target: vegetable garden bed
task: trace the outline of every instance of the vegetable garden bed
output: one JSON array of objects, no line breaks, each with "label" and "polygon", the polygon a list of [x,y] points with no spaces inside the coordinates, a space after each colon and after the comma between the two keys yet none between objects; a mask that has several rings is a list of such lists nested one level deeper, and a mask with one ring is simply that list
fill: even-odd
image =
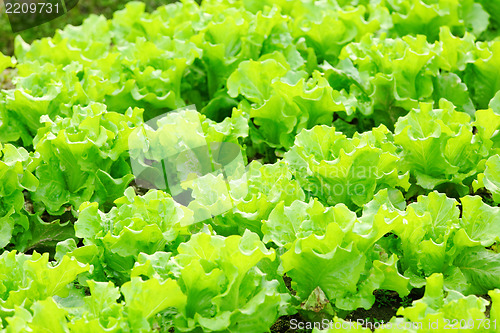
[{"label": "vegetable garden bed", "polygon": [[500,1],[446,0],[230,0],[185,1],[146,11],[144,2],[130,2],[109,19],[91,14],[80,26],[67,26],[50,37],[27,43],[20,37],[15,40],[15,56],[0,55],[0,332],[277,332],[385,332],[440,332],[455,328],[470,332],[500,332],[500,155]]}]

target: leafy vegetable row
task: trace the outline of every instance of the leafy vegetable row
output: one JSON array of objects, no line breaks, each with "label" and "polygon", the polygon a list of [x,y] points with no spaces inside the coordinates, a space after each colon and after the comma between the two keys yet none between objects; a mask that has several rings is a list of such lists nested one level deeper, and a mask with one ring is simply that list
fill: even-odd
[{"label": "leafy vegetable row", "polygon": [[[454,319],[484,319],[487,302],[478,295],[490,294],[493,304],[489,320],[498,319],[500,216],[500,113],[498,1],[419,0],[299,1],[213,1],[196,4],[192,0],[166,6],[147,14],[142,3],[131,3],[110,20],[92,15],[81,27],[68,26],[53,37],[27,44],[18,38],[15,58],[0,55],[0,70],[15,71],[14,88],[0,92],[0,246],[4,251],[0,258],[0,332],[40,331],[79,332],[140,332],[159,331],[250,332],[267,332],[277,318],[299,312],[312,317],[325,314],[341,324],[349,311],[374,306],[376,290],[393,290],[402,297],[425,286],[425,297],[399,310],[392,323],[444,321]],[[186,182],[194,200],[184,206],[175,201],[167,187],[145,193],[133,172],[133,161],[162,160],[173,153],[214,142],[231,143],[243,152],[246,168],[229,177],[213,175]],[[154,129],[145,122],[162,114],[194,103],[200,112],[189,110],[168,113]],[[493,326],[481,330],[497,332]]]},{"label": "leafy vegetable row", "polygon": [[[447,290],[466,295],[485,293],[500,286],[499,274],[500,255],[488,247],[500,240],[500,208],[489,206],[477,196],[466,196],[457,201],[437,192],[419,197],[417,202],[406,205],[401,189],[409,188],[410,171],[403,168],[406,157],[398,154],[397,138],[383,126],[349,139],[330,127],[318,126],[298,134],[295,144],[282,161],[265,165],[255,161],[249,164],[246,178],[249,188],[246,197],[233,197],[234,210],[195,224],[193,218],[197,211],[179,204],[162,191],[152,191],[140,197],[130,187],[110,211],[100,209],[98,202],[81,204],[75,225],[75,237],[84,241],[80,247],[73,237],[57,244],[56,257],[63,267],[66,261],[76,267],[74,275],[61,282],[59,273],[54,272],[55,286],[68,286],[85,303],[80,284],[86,286],[91,281],[112,281],[125,290],[133,285],[161,299],[143,301],[170,305],[173,292],[161,286],[165,283],[174,286],[183,302],[175,303],[176,310],[170,314],[176,328],[190,330],[201,326],[205,331],[231,329],[231,325],[254,322],[257,315],[266,315],[258,321],[259,328],[249,324],[248,332],[268,328],[278,316],[294,312],[296,307],[321,291],[333,307],[333,313],[371,307],[375,300],[373,292],[378,289],[394,290],[404,297],[413,288],[425,287],[427,279],[439,273]],[[415,117],[434,115],[459,119],[452,108],[435,110],[424,104],[421,110],[415,110],[397,122],[396,128]],[[15,320],[15,299],[12,292],[26,288],[12,283],[6,290],[6,320]],[[194,207],[210,211],[219,206],[206,198],[225,199],[202,192],[195,199]],[[43,301],[54,295],[61,296],[43,306],[64,308],[69,294],[54,292],[33,300]],[[25,270],[25,255],[5,252],[4,257],[21,263],[5,265],[15,270]],[[129,330],[146,329],[153,321],[136,323],[120,318]],[[288,292],[281,279],[284,273],[291,278],[294,297]],[[10,144],[7,148],[19,154],[12,169],[28,158]],[[353,186],[354,195],[334,195],[339,188],[349,192],[348,181],[361,186]],[[310,186],[320,181],[322,196],[311,190]],[[190,119],[186,114],[173,114],[166,118]],[[363,207],[359,216],[347,207]],[[22,182],[17,184],[17,195],[22,195]],[[199,186],[205,191],[213,191],[213,186]],[[104,328],[111,328],[115,324],[101,322]],[[484,138],[473,150],[489,142]],[[170,133],[160,126],[156,133]],[[153,314],[142,314],[137,317],[147,319]],[[129,306],[125,295],[125,302],[114,307]],[[205,118],[191,110],[195,118]],[[169,306],[165,306],[154,310],[160,312]],[[106,288],[117,289],[107,282]],[[235,123],[229,117],[224,123]],[[206,129],[218,128],[216,123]],[[471,128],[470,122],[461,125]],[[466,135],[460,126],[457,131]],[[450,147],[446,142],[439,147]],[[363,160],[372,162],[365,166]]]}]

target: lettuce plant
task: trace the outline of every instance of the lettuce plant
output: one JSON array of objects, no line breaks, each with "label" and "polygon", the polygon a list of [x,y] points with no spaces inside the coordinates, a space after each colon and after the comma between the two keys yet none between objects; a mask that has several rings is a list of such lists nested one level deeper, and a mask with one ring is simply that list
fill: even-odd
[{"label": "lettuce plant", "polygon": [[[110,19],[91,14],[81,26],[68,26],[29,45],[17,36],[14,56],[0,55],[0,304],[0,332],[284,332],[291,320],[330,322],[327,331],[369,332],[370,326],[349,325],[367,311],[372,315],[381,304],[392,312],[391,327],[375,328],[375,332],[425,332],[455,320],[468,332],[499,332],[494,320],[500,320],[500,84],[499,0],[202,0],[183,0],[147,13],[145,3],[130,2]],[[414,322],[424,328],[407,328]]]}]

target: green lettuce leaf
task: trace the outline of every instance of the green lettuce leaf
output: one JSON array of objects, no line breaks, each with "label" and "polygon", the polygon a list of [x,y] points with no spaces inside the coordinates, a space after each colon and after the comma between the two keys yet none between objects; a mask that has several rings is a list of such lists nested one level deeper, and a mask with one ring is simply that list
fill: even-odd
[{"label": "green lettuce leaf", "polygon": [[0,220],[0,248],[3,248],[11,242],[11,238],[28,230],[29,228],[29,214],[25,209],[25,200],[23,191],[27,190],[31,191],[35,191],[39,185],[39,181],[33,174],[33,169],[30,165],[33,157],[23,148],[17,148],[7,143],[4,147],[0,142],[0,185]]},{"label": "green lettuce leaf", "polygon": [[474,142],[472,127],[469,122],[470,118],[467,114],[455,111],[454,105],[443,100],[440,103],[440,109],[433,109],[431,104],[420,104],[420,109],[414,109],[406,116],[399,119],[396,124],[394,142],[402,148],[401,157],[404,170],[408,170],[416,180],[416,184],[426,189],[431,190],[442,184],[451,183],[459,194],[464,195],[468,194],[468,189],[464,185],[466,178],[478,173],[478,164],[482,159],[480,142]]},{"label": "green lettuce leaf", "polygon": [[176,319],[176,327],[181,331],[192,331],[198,327],[206,331],[229,331],[254,332],[268,329],[280,314],[284,314],[286,302],[289,296],[278,291],[279,282],[267,278],[267,273],[258,268],[258,263],[263,259],[275,261],[275,251],[267,249],[256,234],[246,231],[243,236],[231,236],[227,238],[200,233],[196,234],[187,242],[180,245],[178,249],[179,254],[172,259],[179,267],[179,284],[182,290],[187,297],[187,304]]},{"label": "green lettuce leaf", "polygon": [[[409,177],[408,173],[400,175],[398,166],[399,156],[378,148],[383,144],[391,146],[389,132],[385,126],[377,130],[379,134],[370,138],[369,134],[349,139],[331,127],[323,126],[317,126],[312,129],[302,131],[296,138],[294,147],[285,154],[285,159],[290,166],[296,170],[297,177],[303,188],[313,196],[330,205],[341,203],[354,210],[370,201],[378,191],[385,188],[398,187],[408,189],[409,185],[408,181]],[[380,139],[376,140],[377,135]]]},{"label": "green lettuce leaf", "polygon": [[18,254],[14,251],[10,252],[6,251],[0,256],[0,262],[4,268],[0,275],[1,279],[0,288],[0,318],[4,318],[12,316],[17,308],[21,307],[27,310],[38,301],[42,301],[56,295],[63,296],[67,296],[69,291],[74,287],[72,284],[76,279],[78,275],[89,270],[89,265],[83,265],[73,258],[65,257],[56,265],[49,261],[48,252],[42,255],[35,252],[31,255]]},{"label": "green lettuce leaf", "polygon": [[500,84],[497,78],[494,74],[500,67],[499,57],[500,51],[500,42],[493,42],[488,48],[488,55],[484,57],[478,58],[475,62],[468,65],[466,70],[465,81],[471,93],[471,97],[475,104],[480,109],[486,109],[490,101],[500,89]]},{"label": "green lettuce leaf", "polygon": [[1,53],[0,54],[0,73],[2,73],[5,69],[10,67],[14,67],[16,63],[16,59],[14,57],[10,57]]},{"label": "green lettuce leaf", "polygon": [[305,195],[298,181],[293,178],[292,170],[282,161],[271,164],[262,165],[259,161],[252,161],[247,167],[247,171],[243,179],[247,188],[247,192],[245,196],[239,197],[232,196],[233,204],[232,209],[208,221],[213,227],[218,234],[225,235],[238,234],[242,235],[247,229],[260,235],[263,235],[263,221],[268,219],[275,207],[281,205],[290,205],[296,200],[301,200],[305,199]]},{"label": "green lettuce leaf", "polygon": [[[500,220],[500,207],[492,207],[484,203],[479,196],[467,196],[461,199],[462,209],[462,215],[460,221],[460,225],[467,235],[467,237],[470,241],[475,242],[483,246],[488,247],[492,245],[496,242],[500,241],[500,225],[495,222]],[[454,243],[458,243],[457,238]]]},{"label": "green lettuce leaf", "polygon": [[456,35],[462,33],[466,30],[478,35],[486,29],[488,25],[489,14],[483,9],[481,5],[471,0],[463,1],[439,1],[429,2],[418,0],[405,1],[399,0],[387,1],[388,5],[392,12],[391,14],[394,25],[393,32],[399,35],[416,34],[424,34],[432,41],[438,38],[439,26],[449,26]]},{"label": "green lettuce leaf", "polygon": [[115,277],[120,281],[127,280],[136,258],[140,252],[150,254],[167,249],[175,249],[177,244],[190,234],[184,226],[192,223],[193,213],[173,200],[171,196],[161,191],[151,191],[143,196],[137,196],[132,188],[128,188],[123,196],[115,201],[116,206],[106,213],[99,211],[97,203],[85,203],[81,205],[78,219],[75,223],[75,232],[76,236],[83,239],[86,246],[86,251],[90,251],[93,244],[97,252],[90,256],[81,253],[84,248],[73,249],[67,255],[74,255],[80,260],[96,265],[96,275],[104,272],[97,272],[99,267],[111,277]]},{"label": "green lettuce leaf", "polygon": [[109,205],[115,199],[117,194],[121,194],[133,178],[130,168],[125,159],[128,153],[128,139],[134,127],[142,123],[142,109],[129,109],[125,115],[106,111],[106,107],[101,104],[93,104],[88,107],[74,107],[74,115],[70,118],[59,118],[55,121],[51,121],[47,116],[42,117],[47,125],[40,130],[34,140],[36,158],[33,162],[35,173],[40,182],[39,188],[31,193],[34,201],[43,203],[48,212],[54,215],[61,215],[69,205],[76,209],[85,201],[100,199],[100,203]]},{"label": "green lettuce leaf", "polygon": [[472,295],[466,297],[460,293],[455,291],[444,292],[443,287],[443,275],[439,274],[434,274],[427,278],[425,293],[423,298],[413,302],[412,306],[398,309],[397,315],[401,315],[408,321],[421,324],[424,327],[430,327],[431,323],[435,323],[433,327],[444,327],[446,322],[454,319],[467,321],[472,320],[477,321],[486,319],[484,312],[488,302],[482,298]]},{"label": "green lettuce leaf", "polygon": [[316,199],[312,200],[308,203],[298,200],[294,201],[290,206],[285,206],[285,202],[280,202],[271,212],[268,219],[263,221],[262,232],[264,235],[263,241],[266,243],[273,241],[278,246],[287,248],[294,241],[298,238],[303,238],[312,234],[323,235],[326,231],[327,227],[329,223],[335,223],[342,227],[344,232],[351,229],[356,220],[356,214],[348,209],[344,204],[339,204],[333,207],[325,207]]},{"label": "green lettuce leaf", "polygon": [[476,182],[475,180],[473,186],[476,191],[480,188],[485,188],[491,193],[493,201],[500,204],[500,177],[499,179],[500,171],[500,155],[494,155],[487,159],[484,173],[478,175]]},{"label": "green lettuce leaf", "polygon": [[331,304],[340,309],[347,310],[353,310],[362,307],[366,309],[370,308],[376,300],[372,293],[379,288],[387,288],[401,292],[402,296],[408,294],[408,279],[399,274],[396,265],[397,259],[394,255],[387,263],[377,260],[371,262],[367,254],[360,252],[353,243],[346,244],[344,240],[345,234],[336,223],[330,223],[327,227],[326,233],[321,236],[311,235],[307,237],[298,239],[292,243],[292,247],[285,253],[281,257],[284,272],[292,279],[292,287],[297,293],[297,297],[302,300],[306,300],[313,291],[319,287],[324,293]]}]

